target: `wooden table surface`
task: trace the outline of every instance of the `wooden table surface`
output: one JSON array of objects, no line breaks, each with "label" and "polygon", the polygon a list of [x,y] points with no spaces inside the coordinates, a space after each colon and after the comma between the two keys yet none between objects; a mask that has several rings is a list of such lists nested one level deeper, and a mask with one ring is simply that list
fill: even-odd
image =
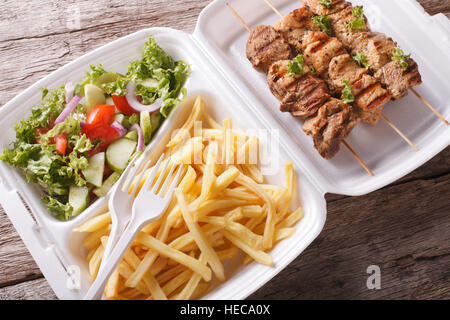
[{"label": "wooden table surface", "polygon": [[[327,195],[328,212],[326,225],[319,237],[300,256],[275,278],[249,298],[258,299],[450,299],[450,147],[420,168],[391,185],[365,196],[353,197]],[[21,1],[3,0],[0,15],[0,105],[4,104],[27,87],[48,74],[78,57],[111,41],[141,29],[154,26],[164,26],[192,32],[200,11],[210,2],[206,0],[162,1],[133,0],[61,1],[37,0]],[[2,209],[0,209],[0,299],[55,299],[56,297]],[[450,18],[450,0],[419,0],[429,14],[442,12]],[[366,283],[368,275],[366,271],[369,265],[378,265],[381,269],[381,290],[367,290]],[[73,14],[79,13],[79,26]]]}]

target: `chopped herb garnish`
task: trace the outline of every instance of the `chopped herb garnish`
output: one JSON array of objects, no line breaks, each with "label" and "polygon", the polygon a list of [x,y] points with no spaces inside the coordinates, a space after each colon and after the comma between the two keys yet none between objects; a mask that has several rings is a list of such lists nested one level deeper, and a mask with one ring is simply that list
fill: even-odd
[{"label": "chopped herb garnish", "polygon": [[366,55],[362,52],[360,52],[356,54],[358,55],[353,56],[353,59],[357,62],[360,67],[365,67],[363,68],[369,69],[370,65],[369,66],[368,61]]},{"label": "chopped herb garnish", "polygon": [[356,18],[353,21],[348,24],[349,28],[360,31],[364,31],[366,28],[366,24],[365,24],[363,8],[362,6],[355,6],[352,11],[352,15]]},{"label": "chopped herb garnish", "polygon": [[305,74],[305,72],[303,68],[304,62],[303,54],[302,56],[301,54],[299,55],[291,61],[289,62],[288,67],[288,72],[291,76],[295,76],[297,74],[301,75]]},{"label": "chopped herb garnish", "polygon": [[407,70],[409,66],[409,64],[407,60],[408,59],[410,58],[411,54],[405,55],[403,51],[400,47],[396,47],[393,53],[392,61],[398,61],[401,67],[405,70]]},{"label": "chopped herb garnish", "polygon": [[344,88],[342,91],[342,97],[343,97],[342,101],[343,103],[348,104],[354,102],[356,98],[355,97],[353,93],[352,88],[349,82],[349,79],[347,78],[344,80],[343,81]]},{"label": "chopped herb garnish", "polygon": [[328,16],[320,15],[321,16],[316,16],[312,18],[312,22],[318,25],[322,32],[326,33],[327,35],[331,35],[331,24],[330,20]]},{"label": "chopped herb garnish", "polygon": [[330,8],[333,4],[333,1],[331,0],[321,0],[320,3],[322,5],[326,7],[326,8]]},{"label": "chopped herb garnish", "polygon": [[315,66],[310,65],[309,67],[311,71],[311,72],[313,75],[317,75],[317,72],[315,68],[313,67]]}]

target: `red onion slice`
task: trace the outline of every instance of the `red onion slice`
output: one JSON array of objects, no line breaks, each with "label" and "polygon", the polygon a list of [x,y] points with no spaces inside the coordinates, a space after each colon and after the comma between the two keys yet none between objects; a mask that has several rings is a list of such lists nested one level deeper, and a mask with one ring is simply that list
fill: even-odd
[{"label": "red onion slice", "polygon": [[74,96],[66,106],[59,116],[57,118],[54,123],[55,125],[62,122],[66,120],[66,118],[70,115],[77,105],[81,100],[82,99],[81,96],[77,95],[75,96]]},{"label": "red onion slice", "polygon": [[66,82],[65,86],[66,96],[65,95],[66,101],[70,101],[72,100],[75,88],[75,84],[71,81],[70,80]]},{"label": "red onion slice", "polygon": [[143,111],[154,112],[160,109],[163,103],[164,102],[160,99],[156,99],[153,104],[149,105],[145,105],[139,102],[135,94],[136,88],[136,84],[132,83],[133,82],[128,82],[127,87],[126,85],[127,93],[125,96],[128,103],[133,109],[139,112]]},{"label": "red onion slice", "polygon": [[112,127],[117,130],[120,136],[120,138],[124,136],[127,132],[127,128],[126,130],[121,123],[117,121],[115,121],[111,124],[111,128]]},{"label": "red onion slice", "polygon": [[133,124],[130,129],[130,131],[136,130],[138,134],[138,140],[137,151],[144,151],[145,144],[144,143],[144,136],[142,128],[137,124]]}]

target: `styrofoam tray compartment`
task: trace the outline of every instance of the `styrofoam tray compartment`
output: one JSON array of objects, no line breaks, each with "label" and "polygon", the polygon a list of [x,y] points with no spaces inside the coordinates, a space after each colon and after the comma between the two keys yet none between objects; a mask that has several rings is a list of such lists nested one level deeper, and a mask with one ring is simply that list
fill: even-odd
[{"label": "styrofoam tray compartment", "polygon": [[[40,103],[40,87],[54,87],[69,79],[76,81],[82,78],[90,64],[102,62],[106,69],[124,72],[129,62],[140,57],[142,48],[150,33],[154,35],[158,44],[175,59],[183,59],[192,65],[192,73],[186,84],[189,95],[194,97],[199,94],[205,99],[208,111],[219,121],[229,117],[233,118],[233,127],[245,130],[269,129],[260,118],[254,116],[249,106],[222,77],[221,73],[214,69],[191,36],[182,32],[163,28],[152,28],[130,35],[98,49],[80,58],[43,79],[12,100],[0,110],[0,123],[5,133],[0,139],[0,146],[5,149],[14,137],[13,123],[28,116],[30,106]],[[0,185],[0,201],[43,273],[58,297],[64,299],[79,299],[86,293],[91,281],[87,271],[86,253],[82,246],[82,240],[85,234],[73,233],[73,228],[92,216],[107,210],[107,201],[103,197],[77,217],[67,222],[56,221],[47,211],[40,199],[39,188],[27,184],[22,174],[1,163],[0,174],[2,181]],[[299,183],[296,196],[295,206],[302,204],[305,215],[304,219],[298,224],[296,233],[289,239],[279,243],[271,253],[274,259],[274,268],[255,264],[243,267],[235,263],[227,266],[227,274],[232,275],[230,279],[209,293],[207,299],[242,299],[246,297],[272,278],[309,245],[320,232],[325,222],[326,206],[322,190],[310,180],[299,163],[293,161]],[[152,151],[150,157],[157,157],[170,137],[171,132],[182,124],[189,114],[193,97],[176,110],[163,126],[149,147]],[[276,169],[267,176],[268,183],[284,185],[284,163],[291,159],[287,150],[281,146],[279,150],[271,150],[270,165]],[[68,280],[67,272],[73,272],[72,266],[79,266],[81,273],[81,289],[73,290],[67,286]],[[268,139],[261,138],[261,154],[267,153]],[[33,214],[28,213],[20,198],[21,196],[29,206]],[[287,145],[289,141],[283,141],[282,145]],[[268,156],[260,160],[267,162]]]},{"label": "styrofoam tray compartment", "polygon": [[[265,74],[256,71],[246,58],[245,49],[249,34],[225,4],[229,2],[251,29],[259,24],[272,25],[280,18],[261,0],[217,0],[202,12],[194,35],[218,66],[234,85],[239,88],[242,96],[250,102],[254,112],[259,114],[273,126],[277,125],[284,128],[284,134],[291,142],[289,147],[291,155],[296,157],[304,166],[316,182],[328,192],[350,195],[362,195],[380,188],[396,180],[420,166],[450,144],[450,128],[446,126],[418,99],[411,93],[400,101],[389,101],[384,110],[384,114],[394,123],[419,147],[420,151],[416,152],[382,120],[378,125],[359,124],[346,140],[363,160],[374,172],[375,176],[371,178],[344,147],[333,160],[324,160],[313,147],[312,138],[305,135],[301,129],[303,121],[279,110],[279,101],[270,93]],[[431,18],[415,0],[382,0],[366,1],[351,1],[354,5],[363,4],[373,31],[381,31],[392,37],[406,52],[410,52],[419,65],[420,71],[423,77],[423,84],[415,89],[423,96],[446,118],[450,120],[450,89],[448,79],[450,68],[450,21],[441,14]],[[270,1],[283,15],[301,6],[301,1],[283,0]]]}]

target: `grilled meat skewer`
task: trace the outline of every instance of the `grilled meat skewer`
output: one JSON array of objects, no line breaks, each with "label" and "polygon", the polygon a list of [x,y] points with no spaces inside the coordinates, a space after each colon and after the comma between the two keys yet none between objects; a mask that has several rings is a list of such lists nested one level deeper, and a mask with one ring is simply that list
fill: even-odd
[{"label": "grilled meat skewer", "polygon": [[350,105],[345,104],[331,97],[326,83],[312,72],[310,67],[303,65],[303,74],[290,74],[288,68],[290,61],[286,57],[292,55],[291,48],[278,31],[270,26],[257,26],[253,30],[247,44],[247,56],[257,70],[265,70],[268,64],[274,61],[268,71],[267,79],[271,92],[281,101],[280,110],[284,112],[290,112],[294,117],[307,118],[304,127],[305,133],[313,136],[314,146],[322,157],[330,160],[339,150],[342,140],[347,136],[360,120],[358,112]]},{"label": "grilled meat skewer", "polygon": [[274,25],[275,29],[282,33],[286,40],[299,54],[303,53],[306,61],[314,67],[318,75],[327,82],[331,92],[335,97],[340,96],[344,86],[344,80],[348,80],[356,99],[355,103],[361,110],[361,114],[364,121],[375,125],[379,120],[384,105],[391,99],[391,95],[387,92],[375,78],[371,76],[365,68],[361,68],[348,53],[341,41],[334,37],[330,37],[326,34],[320,31],[319,27],[312,20],[314,14],[305,8],[300,8],[288,14]]},{"label": "grilled meat skewer", "polygon": [[333,0],[332,5],[328,8],[322,4],[320,0],[304,0],[305,6],[313,13],[319,15],[328,16],[334,33],[336,36],[353,55],[361,53],[365,55],[370,71],[389,92],[394,100],[400,99],[407,95],[409,89],[422,83],[421,76],[419,72],[417,63],[409,57],[405,59],[406,65],[402,66],[399,62],[393,60],[395,50],[398,47],[396,42],[382,33],[371,32],[366,18],[363,14],[362,17],[364,24],[359,23],[358,28],[352,28],[349,26],[356,18],[351,3],[343,0]]}]

